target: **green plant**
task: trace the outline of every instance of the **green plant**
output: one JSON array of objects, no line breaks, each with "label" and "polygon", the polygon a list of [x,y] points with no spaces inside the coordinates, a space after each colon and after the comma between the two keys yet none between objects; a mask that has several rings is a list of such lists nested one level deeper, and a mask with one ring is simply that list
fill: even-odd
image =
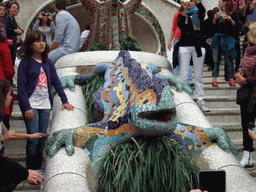
[{"label": "green plant", "polygon": [[104,157],[101,163],[99,170],[98,191],[105,192],[143,192],[186,192],[197,187],[198,181],[198,175],[199,169],[179,144],[175,140],[164,137],[140,137],[135,139],[133,138],[128,142],[114,146]]},{"label": "green plant", "polygon": [[124,34],[125,33],[121,33],[120,32],[119,37],[120,47],[121,45],[120,49],[123,50],[139,51],[143,50],[142,49],[142,47],[137,43],[139,42],[135,41],[132,37],[128,36],[127,38]]},{"label": "green plant", "polygon": [[87,110],[88,111],[87,116],[87,124],[93,123],[98,121],[101,120],[102,114],[97,108],[95,108],[93,101],[93,96],[96,90],[98,90],[100,86],[104,83],[104,73],[103,75],[99,75],[91,76],[91,77],[88,83],[82,87],[83,92],[85,99]]},{"label": "green plant", "polygon": [[95,51],[106,50],[110,50],[108,48],[103,45],[99,42],[100,43],[96,43],[92,44],[92,47],[86,51]]}]

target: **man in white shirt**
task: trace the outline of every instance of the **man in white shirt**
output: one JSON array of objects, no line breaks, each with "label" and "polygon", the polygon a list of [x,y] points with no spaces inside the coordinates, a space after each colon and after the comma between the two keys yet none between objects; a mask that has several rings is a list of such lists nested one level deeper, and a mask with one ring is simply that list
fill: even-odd
[{"label": "man in white shirt", "polygon": [[55,37],[50,48],[49,58],[50,58],[53,63],[54,63],[61,57],[65,55],[73,53],[78,52],[80,43],[80,28],[78,23],[74,17],[68,12],[66,10],[66,1],[64,0],[55,0],[55,11],[57,15],[56,16],[56,26]]}]

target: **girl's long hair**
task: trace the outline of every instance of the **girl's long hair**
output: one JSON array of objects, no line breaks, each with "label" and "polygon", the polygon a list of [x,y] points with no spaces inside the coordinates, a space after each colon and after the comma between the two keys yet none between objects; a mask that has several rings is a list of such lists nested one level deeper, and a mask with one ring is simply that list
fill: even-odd
[{"label": "girl's long hair", "polygon": [[[48,28],[51,24],[51,22],[49,18],[47,18],[46,26],[47,24]],[[41,20],[40,18],[39,25],[39,26],[43,26],[42,18]]]},{"label": "girl's long hair", "polygon": [[[33,51],[32,46],[34,42],[38,40],[42,37],[43,37],[43,39],[46,43],[46,35],[40,31],[36,30],[28,34],[28,35],[25,40],[25,41],[21,47],[17,52],[18,57],[21,59],[27,59],[30,63],[31,59],[32,55],[33,55]],[[49,49],[49,45],[48,47],[47,43],[44,52],[42,54],[42,61],[45,62],[48,57]]]},{"label": "girl's long hair", "polygon": [[8,80],[4,79],[0,79],[0,119],[4,119],[3,118],[5,114],[5,108],[6,110],[5,103],[6,97],[11,88],[11,84]]}]

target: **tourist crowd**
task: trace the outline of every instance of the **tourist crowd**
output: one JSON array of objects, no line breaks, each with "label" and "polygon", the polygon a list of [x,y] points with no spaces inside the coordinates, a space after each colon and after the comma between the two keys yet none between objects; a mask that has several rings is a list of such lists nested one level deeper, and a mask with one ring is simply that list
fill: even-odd
[{"label": "tourist crowd", "polygon": [[[2,168],[13,170],[13,174],[23,175],[22,177],[13,179],[11,183],[0,183],[0,188],[14,189],[18,183],[25,179],[36,184],[42,181],[43,171],[41,171],[43,150],[45,141],[45,136],[53,101],[51,93],[51,86],[54,86],[60,97],[63,105],[62,109],[73,110],[74,108],[68,101],[56,72],[54,64],[58,59],[68,54],[78,52],[83,45],[90,32],[90,25],[86,25],[85,31],[81,34],[79,25],[75,18],[66,10],[66,0],[55,0],[55,10],[56,16],[54,21],[52,14],[46,10],[40,12],[31,32],[28,33],[24,42],[19,38],[24,32],[15,19],[21,9],[17,2],[0,3],[0,79],[7,79],[0,81],[1,96],[0,105],[1,109],[0,114],[0,142],[11,139],[27,139],[26,158],[27,170],[4,156],[2,143],[0,143],[0,166],[9,165]],[[256,74],[255,70],[256,56],[256,7],[256,0],[219,0],[218,7],[207,11],[200,0],[176,0],[180,5],[180,10],[174,15],[172,29],[167,49],[173,49],[173,74],[179,77],[195,88],[195,93],[198,107],[204,112],[210,111],[205,105],[203,76],[204,64],[208,64],[208,69],[212,71],[212,87],[219,87],[218,81],[221,57],[222,53],[225,61],[225,79],[231,87],[235,87],[237,83],[242,89],[249,88],[251,96],[238,102],[241,108],[241,117],[242,121],[244,154],[240,164],[245,167],[253,167],[251,154],[253,150],[253,139],[256,139],[256,132],[247,130],[253,127],[255,118],[256,86]],[[18,69],[18,75],[17,90],[19,98],[19,104],[27,130],[27,134],[20,134],[9,130],[10,126],[9,119],[11,115],[14,99],[11,87],[15,86],[12,80],[15,72],[14,67],[16,55],[21,59]],[[240,50],[240,36],[245,36],[243,44],[242,60]],[[206,10],[208,18],[205,19]]]}]

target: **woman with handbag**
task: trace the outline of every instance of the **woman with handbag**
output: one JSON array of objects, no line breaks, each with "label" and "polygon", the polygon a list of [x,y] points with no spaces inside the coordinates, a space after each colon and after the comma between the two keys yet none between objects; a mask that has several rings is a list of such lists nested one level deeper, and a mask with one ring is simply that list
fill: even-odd
[{"label": "woman with handbag", "polygon": [[243,132],[243,157],[240,163],[243,167],[253,167],[252,152],[254,151],[252,138],[248,135],[248,127],[250,124],[254,124],[255,118],[256,106],[255,108],[256,98],[256,22],[249,24],[249,30],[247,34],[248,38],[248,46],[245,51],[244,57],[242,58],[241,63],[242,70],[235,74],[235,78],[236,82],[240,85],[240,89],[238,89],[237,94],[237,102],[240,106],[241,114],[241,121]]}]

